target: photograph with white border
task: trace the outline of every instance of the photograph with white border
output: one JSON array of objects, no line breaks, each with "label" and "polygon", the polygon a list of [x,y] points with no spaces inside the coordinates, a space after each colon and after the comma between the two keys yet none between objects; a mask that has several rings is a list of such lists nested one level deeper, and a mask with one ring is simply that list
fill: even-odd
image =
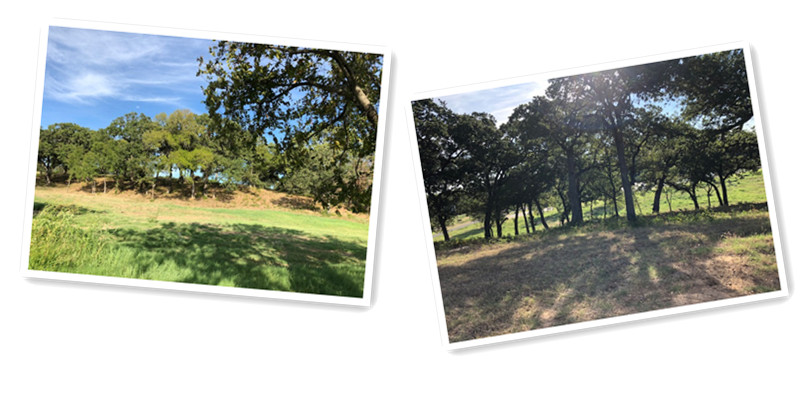
[{"label": "photograph with white border", "polygon": [[27,277],[363,306],[370,305],[376,238],[391,51],[381,46],[56,19],[42,29],[30,152],[21,273]]},{"label": "photograph with white border", "polygon": [[750,49],[746,43],[734,43],[587,67],[417,93],[406,106],[421,207],[442,340],[450,350],[787,296],[788,292],[762,125],[758,107]]}]

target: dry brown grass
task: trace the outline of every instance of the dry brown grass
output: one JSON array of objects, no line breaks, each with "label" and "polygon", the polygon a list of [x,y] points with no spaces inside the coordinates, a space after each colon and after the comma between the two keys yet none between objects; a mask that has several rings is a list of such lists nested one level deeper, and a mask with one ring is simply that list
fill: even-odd
[{"label": "dry brown grass", "polygon": [[539,236],[530,240],[491,244],[437,251],[438,267],[450,342],[473,339],[734,297],[780,289],[768,215],[764,212],[718,221],[693,224],[634,228],[610,231]]},{"label": "dry brown grass", "polygon": [[[209,187],[205,196],[198,194],[195,199],[191,199],[185,192],[176,190],[169,193],[166,187],[158,186],[154,197],[151,192],[143,193],[132,190],[114,191],[113,183],[109,183],[107,193],[102,192],[102,183],[98,183],[96,192],[93,196],[102,196],[103,202],[123,204],[127,205],[152,203],[155,199],[161,205],[174,205],[204,208],[248,209],[263,210],[290,210],[295,213],[316,214],[323,210],[319,204],[314,202],[312,198],[258,188],[244,188],[240,190],[229,190],[218,187]],[[57,183],[50,186],[40,185],[36,187],[37,193],[45,191],[63,198],[72,200],[85,198],[87,194],[91,192],[91,186],[83,183],[74,183],[68,186],[62,183]],[[328,212],[352,219],[367,221],[370,218],[368,214],[353,213],[343,207],[335,207]],[[172,215],[168,218],[164,217],[164,221],[179,222],[186,222],[180,216]],[[193,216],[191,221],[197,221]]]}]

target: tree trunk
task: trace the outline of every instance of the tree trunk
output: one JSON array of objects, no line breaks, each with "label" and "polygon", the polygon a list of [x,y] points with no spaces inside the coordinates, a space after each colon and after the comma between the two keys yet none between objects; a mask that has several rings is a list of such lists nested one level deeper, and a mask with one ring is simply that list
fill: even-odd
[{"label": "tree trunk", "polygon": [[665,193],[665,198],[668,204],[669,210],[671,213],[673,210],[671,204],[671,197],[669,192]]},{"label": "tree trunk", "polygon": [[502,238],[503,234],[502,233],[502,227],[503,219],[501,219],[498,211],[498,214],[496,218],[495,217],[495,221],[497,229],[497,236],[498,238]]},{"label": "tree trunk", "polygon": [[568,194],[569,204],[572,216],[571,223],[575,225],[583,224],[583,219],[582,210],[578,188],[578,178],[575,163],[575,157],[572,151],[570,149],[567,153],[568,187]]},{"label": "tree trunk", "polygon": [[526,213],[524,203],[522,206],[522,212],[523,218],[525,225],[527,235],[528,234],[531,232],[529,228],[528,219]]},{"label": "tree trunk", "polygon": [[[517,204],[515,210],[514,226],[515,236],[519,236],[518,222],[519,208],[519,204]],[[524,211],[523,209],[523,213],[524,215]]]},{"label": "tree trunk", "polygon": [[105,177],[103,179],[103,192],[104,194],[107,193],[107,181]]},{"label": "tree trunk", "polygon": [[[720,194],[720,192],[718,188],[713,182],[709,181],[710,182],[706,182],[710,187],[714,189],[718,202],[721,207],[724,207],[725,203],[724,205],[723,199]],[[709,208],[711,208],[710,205]],[[710,192],[709,195],[710,197]]]},{"label": "tree trunk", "polygon": [[487,207],[484,218],[484,235],[485,239],[490,239],[492,236],[492,229],[491,212],[491,208]]},{"label": "tree trunk", "polygon": [[666,177],[662,176],[658,181],[654,197],[653,207],[652,210],[654,214],[659,214],[660,210],[660,199],[664,186]]},{"label": "tree trunk", "polygon": [[696,184],[693,184],[688,192],[694,204],[695,210],[699,210],[700,208],[697,197],[696,192]]},{"label": "tree trunk", "polygon": [[613,132],[613,137],[617,153],[617,157],[618,161],[624,194],[626,210],[626,217],[628,221],[636,221],[636,216],[635,207],[633,197],[632,186],[629,180],[629,173],[625,157],[623,137],[622,134],[617,127],[614,127]]},{"label": "tree trunk", "polygon": [[540,219],[544,228],[545,229],[549,229],[549,227],[546,221],[543,211],[543,209],[537,197],[534,200],[537,207],[538,212],[540,216]]},{"label": "tree trunk", "polygon": [[724,208],[729,206],[728,196],[727,194],[726,179],[721,176],[723,175],[720,175],[720,184],[722,191],[722,196],[723,204]]},{"label": "tree trunk", "polygon": [[96,182],[93,178],[92,181],[92,187],[91,192],[92,194],[96,193]]},{"label": "tree trunk", "polygon": [[192,177],[191,182],[191,199],[193,200],[195,199],[196,191],[196,185],[194,180]]},{"label": "tree trunk", "polygon": [[442,216],[438,216],[437,219],[439,223],[444,239],[444,241],[449,241],[450,239],[446,224],[446,220],[447,219]]},{"label": "tree trunk", "polygon": [[535,220],[532,211],[532,201],[529,201],[527,205],[529,220],[530,220],[531,232],[535,232]]}]

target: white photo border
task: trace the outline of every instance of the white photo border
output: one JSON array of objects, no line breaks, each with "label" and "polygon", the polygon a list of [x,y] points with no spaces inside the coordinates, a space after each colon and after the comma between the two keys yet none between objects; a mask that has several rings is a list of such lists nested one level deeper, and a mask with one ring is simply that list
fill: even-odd
[{"label": "white photo border", "polygon": [[[379,207],[386,124],[390,86],[391,48],[385,46],[247,34],[196,30],[92,21],[61,19],[53,19],[41,28],[37,67],[36,89],[32,117],[24,220],[20,272],[24,277],[114,285],[252,297],[364,307],[371,307],[375,258],[376,236],[378,232]],[[378,111],[378,121],[368,234],[363,291],[361,298],[259,289],[228,287],[210,285],[58,272],[34,270],[29,269],[29,263],[37,158],[42,110],[49,27],[61,27],[98,30],[126,33],[170,36],[186,38],[274,44],[278,45],[379,54],[383,57],[381,72],[381,88]]]},{"label": "white photo border", "polygon": [[[757,92],[750,48],[748,42],[735,42],[726,44],[698,48],[593,65],[490,81],[416,93],[405,103],[406,115],[419,200],[430,269],[442,344],[448,350],[454,350],[506,342],[555,334],[691,312],[785,297],[789,294],[786,277],[777,216],[761,116],[757,98]],[[448,334],[442,294],[420,160],[419,151],[412,106],[413,101],[435,98],[509,86],[539,80],[570,76],[613,69],[736,49],[743,49],[761,163],[780,284],[780,290],[771,292],[668,308],[526,331],[450,343]]]}]

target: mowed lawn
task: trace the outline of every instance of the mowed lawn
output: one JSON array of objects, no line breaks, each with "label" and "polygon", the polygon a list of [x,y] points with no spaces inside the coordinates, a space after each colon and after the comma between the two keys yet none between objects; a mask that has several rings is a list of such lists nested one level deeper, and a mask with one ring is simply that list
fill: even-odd
[{"label": "mowed lawn", "polygon": [[576,229],[553,229],[513,241],[494,243],[478,243],[449,249],[437,248],[438,268],[450,342],[467,340],[603,318],[778,290],[780,286],[768,212],[764,203],[735,206],[731,212],[711,211],[668,213],[657,216],[642,216],[636,227],[597,221]]},{"label": "mowed lawn", "polygon": [[365,272],[368,230],[368,220],[362,216],[337,217],[304,210],[217,207],[214,201],[197,202],[149,199],[136,195],[92,194],[63,187],[36,187],[31,241],[30,268],[40,270],[284,291],[357,297],[362,297]]}]

